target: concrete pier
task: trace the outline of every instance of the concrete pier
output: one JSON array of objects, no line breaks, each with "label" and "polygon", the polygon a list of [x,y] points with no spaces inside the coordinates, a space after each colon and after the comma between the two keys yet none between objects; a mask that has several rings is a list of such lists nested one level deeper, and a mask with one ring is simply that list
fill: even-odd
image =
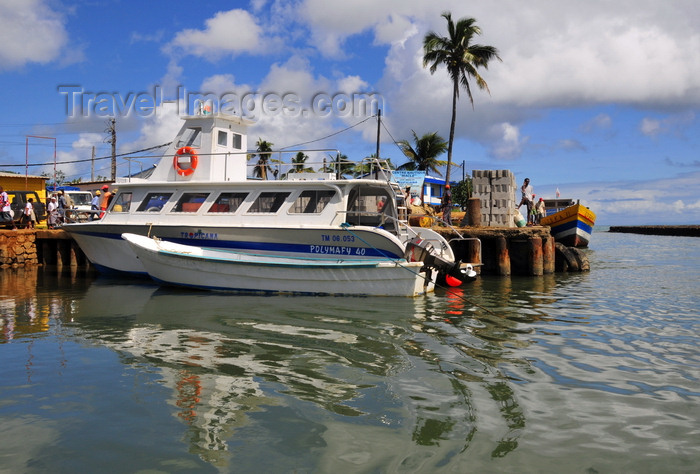
[{"label": "concrete pier", "polygon": [[[557,251],[554,239],[551,235],[549,227],[534,226],[518,228],[488,227],[461,227],[456,229],[467,239],[479,239],[482,248],[478,250],[478,242],[474,240],[461,241],[456,238],[456,234],[451,230],[444,227],[434,227],[432,228],[448,240],[457,258],[465,262],[480,264],[480,274],[506,276],[515,275],[539,276],[557,271],[556,260],[562,256]],[[560,265],[561,271],[580,271],[573,265]],[[576,258],[585,259],[585,253],[576,250]]]}]

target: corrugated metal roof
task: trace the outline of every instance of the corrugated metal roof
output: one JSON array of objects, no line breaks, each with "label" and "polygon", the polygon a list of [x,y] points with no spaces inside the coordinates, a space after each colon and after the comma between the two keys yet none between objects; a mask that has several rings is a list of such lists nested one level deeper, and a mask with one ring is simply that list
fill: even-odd
[{"label": "corrugated metal roof", "polygon": [[1,177],[24,178],[25,176],[28,178],[35,178],[48,179],[50,178],[44,176],[28,175],[15,173],[7,172],[0,171],[0,177]]}]

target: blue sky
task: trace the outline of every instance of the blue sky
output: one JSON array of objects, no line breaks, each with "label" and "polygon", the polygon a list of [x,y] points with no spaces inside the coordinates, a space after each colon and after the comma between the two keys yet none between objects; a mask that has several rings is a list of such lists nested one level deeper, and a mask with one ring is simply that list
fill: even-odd
[{"label": "blue sky", "polygon": [[[467,169],[511,169],[519,182],[529,176],[537,196],[552,197],[558,187],[563,196],[581,200],[598,214],[598,224],[700,224],[700,37],[700,3],[691,0],[533,1],[318,0],[241,2],[0,0],[0,97],[4,116],[0,120],[0,170],[23,172],[27,154],[31,163],[53,163],[53,140],[26,138],[34,134],[56,138],[58,168],[70,178],[91,179],[90,162],[64,163],[90,158],[93,145],[98,157],[110,154],[104,131],[111,114],[117,119],[118,152],[128,152],[168,142],[179,129],[182,93],[210,93],[219,100],[249,97],[257,100],[250,134],[252,144],[259,136],[281,147],[334,136],[307,146],[336,148],[356,160],[375,152],[376,123],[372,118],[344,133],[332,134],[363,121],[366,116],[360,106],[341,107],[345,98],[373,96],[384,110],[381,155],[398,165],[406,161],[392,141],[436,131],[448,138],[452,87],[443,69],[432,75],[422,65],[422,39],[429,30],[446,33],[442,11],[452,11],[453,18],[474,17],[483,31],[479,42],[497,47],[502,59],[482,72],[492,94],[473,88],[474,108],[463,91],[459,104],[454,161]],[[107,99],[128,105],[134,97],[141,99],[142,109],[115,110],[105,106]],[[83,113],[70,116],[69,97],[86,101]],[[314,99],[335,99],[334,107],[313,109]],[[109,176],[109,161],[97,163],[95,175]],[[52,173],[53,165],[30,167],[30,174]],[[118,175],[127,174],[125,161],[119,160]],[[295,111],[276,107],[275,97]],[[102,108],[92,106],[89,98],[101,100]],[[149,110],[149,97],[159,107]],[[238,114],[251,107],[235,106]],[[264,111],[262,98],[271,99]]]}]

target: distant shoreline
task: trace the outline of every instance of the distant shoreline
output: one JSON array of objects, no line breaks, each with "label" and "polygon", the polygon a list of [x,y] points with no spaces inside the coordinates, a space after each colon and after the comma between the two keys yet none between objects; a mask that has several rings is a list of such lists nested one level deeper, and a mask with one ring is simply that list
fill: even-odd
[{"label": "distant shoreline", "polygon": [[630,233],[652,235],[685,236],[700,237],[700,225],[647,225],[643,226],[610,226],[609,232]]}]

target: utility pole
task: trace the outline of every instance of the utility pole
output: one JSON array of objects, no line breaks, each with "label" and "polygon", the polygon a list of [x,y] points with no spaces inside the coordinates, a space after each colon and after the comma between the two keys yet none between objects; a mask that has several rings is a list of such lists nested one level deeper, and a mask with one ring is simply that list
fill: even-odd
[{"label": "utility pole", "polygon": [[94,182],[94,170],[95,152],[95,146],[92,147],[91,167],[91,181]]},{"label": "utility pole", "polygon": [[113,183],[116,179],[116,120],[113,118],[107,122],[108,128],[104,131],[110,135],[104,141],[111,144],[112,157],[111,164],[111,178]]}]

